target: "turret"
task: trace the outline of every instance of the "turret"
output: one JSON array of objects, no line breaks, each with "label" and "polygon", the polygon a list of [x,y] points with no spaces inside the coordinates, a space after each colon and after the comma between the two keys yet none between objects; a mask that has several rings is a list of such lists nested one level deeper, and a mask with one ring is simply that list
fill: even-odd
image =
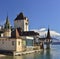
[{"label": "turret", "polygon": [[7,15],[6,21],[4,25],[4,37],[11,37],[11,28],[10,23]]},{"label": "turret", "polygon": [[46,40],[46,49],[50,49],[50,43],[51,39],[49,27],[48,30]]},{"label": "turret", "polygon": [[4,29],[6,29],[6,30],[11,28],[10,25],[10,23],[8,19],[8,17],[7,15],[5,26],[4,24]]},{"label": "turret", "polygon": [[50,29],[48,27],[47,36],[48,37],[45,37],[50,39]]}]

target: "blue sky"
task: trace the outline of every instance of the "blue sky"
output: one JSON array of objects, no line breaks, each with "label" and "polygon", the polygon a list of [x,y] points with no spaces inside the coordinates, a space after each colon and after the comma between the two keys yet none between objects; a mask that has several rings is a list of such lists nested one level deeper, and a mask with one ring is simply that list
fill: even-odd
[{"label": "blue sky", "polygon": [[21,12],[23,12],[25,16],[27,16],[29,19],[29,28],[32,29],[37,29],[44,28],[48,28],[49,25],[50,29],[54,30],[58,32],[60,32],[60,0],[0,0],[0,24],[3,25],[6,19],[7,15],[8,12],[9,19],[11,24],[14,25],[14,20],[17,15]]}]

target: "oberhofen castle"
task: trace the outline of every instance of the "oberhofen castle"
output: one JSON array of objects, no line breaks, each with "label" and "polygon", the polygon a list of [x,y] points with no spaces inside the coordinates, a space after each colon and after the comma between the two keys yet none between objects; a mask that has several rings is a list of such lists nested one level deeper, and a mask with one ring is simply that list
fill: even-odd
[{"label": "oberhofen castle", "polygon": [[[0,26],[0,53],[5,53],[10,55],[10,54],[14,55],[18,55],[30,53],[38,51],[40,51],[40,49],[44,49],[43,43],[44,39],[50,39],[50,33],[48,28],[47,37],[46,38],[39,38],[39,37],[39,33],[33,31],[29,31],[29,22],[28,18],[24,16],[22,12],[18,15],[17,16],[14,20],[14,28],[11,27],[10,24],[8,17],[9,16],[7,16],[5,24],[2,26]],[[51,45],[47,44],[47,48],[51,48],[49,46]],[[45,40],[48,42],[50,42],[50,40]],[[39,39],[38,41],[38,37]]]},{"label": "oberhofen castle", "polygon": [[34,44],[34,39],[38,36],[36,35],[40,35],[39,34],[33,31],[29,31],[29,22],[28,18],[24,16],[22,12],[18,15],[17,16],[14,20],[14,28],[11,28],[10,23],[7,15],[6,21],[3,27],[2,25],[0,28],[0,49],[1,51],[9,53],[9,52],[14,53],[15,52],[19,52],[26,51],[33,50]]}]

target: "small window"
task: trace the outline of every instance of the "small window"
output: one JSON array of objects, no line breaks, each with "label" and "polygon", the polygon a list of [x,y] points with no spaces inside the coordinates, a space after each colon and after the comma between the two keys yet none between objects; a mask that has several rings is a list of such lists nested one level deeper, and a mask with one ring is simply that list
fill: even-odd
[{"label": "small window", "polygon": [[28,23],[24,23],[27,25],[28,25]]},{"label": "small window", "polygon": [[18,41],[18,45],[20,45],[20,41]]},{"label": "small window", "polygon": [[14,45],[14,41],[12,41],[12,45]]}]

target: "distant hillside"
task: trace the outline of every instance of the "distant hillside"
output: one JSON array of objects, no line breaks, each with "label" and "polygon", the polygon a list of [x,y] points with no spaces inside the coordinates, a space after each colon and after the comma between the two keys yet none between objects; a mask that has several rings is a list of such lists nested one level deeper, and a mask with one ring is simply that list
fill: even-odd
[{"label": "distant hillside", "polygon": [[52,45],[60,45],[60,42],[53,42]]}]

